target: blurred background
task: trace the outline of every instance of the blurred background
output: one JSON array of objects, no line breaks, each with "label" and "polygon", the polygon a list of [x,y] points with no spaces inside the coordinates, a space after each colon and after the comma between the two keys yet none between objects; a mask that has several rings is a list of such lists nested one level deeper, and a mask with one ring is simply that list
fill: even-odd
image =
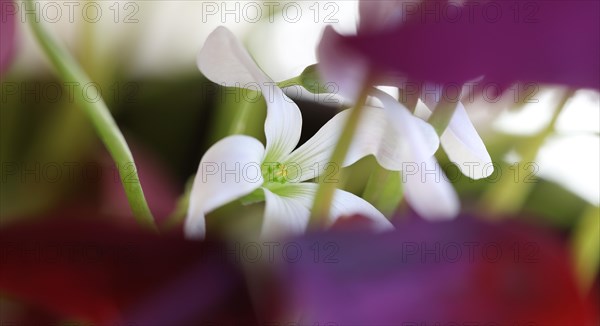
[{"label": "blurred background", "polygon": [[[261,68],[276,82],[295,77],[307,66],[316,63],[315,50],[325,25],[332,25],[340,33],[355,34],[358,15],[358,1],[308,1],[292,2],[228,1],[101,1],[77,2],[71,7],[63,2],[40,1],[41,22],[55,38],[69,50],[96,84],[89,92],[91,97],[102,95],[133,151],[139,169],[138,173],[152,211],[160,223],[172,219],[175,226],[181,221],[182,204],[178,202],[206,149],[226,134],[237,106],[224,89],[205,79],[196,67],[196,56],[208,34],[221,25],[227,26],[240,38]],[[480,99],[464,103],[498,168],[489,178],[475,181],[461,175],[440,149],[438,159],[452,180],[462,202],[464,213],[486,221],[521,220],[552,233],[566,249],[581,292],[585,298],[597,288],[599,255],[600,155],[600,94],[591,90],[578,90],[559,108],[567,89],[544,85],[521,89],[527,94],[515,100],[515,93],[510,91],[493,101]],[[11,15],[16,16],[14,53],[12,62],[2,74],[0,145],[1,164],[0,227],[5,229],[26,221],[44,221],[61,215],[75,219],[107,219],[125,225],[133,223],[114,165],[86,117],[69,96],[67,86],[59,79],[32,36],[23,2],[16,1],[12,7],[3,1],[2,23]],[[249,227],[259,228],[262,207],[259,203],[244,212],[249,216],[241,219],[234,207],[219,210],[210,216],[218,228],[233,228],[222,232],[236,234]],[[309,97],[296,99],[304,118],[302,143],[340,109],[320,104]],[[359,195],[363,192],[375,163],[372,158],[366,158],[348,168],[352,177],[344,181],[344,188]],[[262,125],[266,109],[262,106],[248,121],[248,134],[264,141]],[[0,292],[4,315],[9,316],[19,302],[8,293]],[[408,210],[403,202],[393,215],[400,220]]]}]

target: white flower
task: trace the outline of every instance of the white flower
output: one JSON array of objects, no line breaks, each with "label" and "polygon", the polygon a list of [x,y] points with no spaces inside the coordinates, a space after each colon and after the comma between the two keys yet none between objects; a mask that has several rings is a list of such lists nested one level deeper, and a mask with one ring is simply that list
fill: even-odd
[{"label": "white flower", "polygon": [[[301,233],[306,229],[317,185],[306,181],[321,176],[326,169],[337,168],[328,165],[328,161],[348,116],[348,110],[339,113],[321,128],[312,138],[295,150],[300,138],[302,119],[299,109],[257,66],[243,47],[230,31],[220,26],[208,38],[198,57],[198,65],[203,74],[212,81],[226,86],[259,88],[267,103],[267,115],[264,126],[267,146],[252,137],[241,135],[229,136],[215,143],[203,156],[190,195],[190,203],[184,229],[187,237],[202,238],[205,234],[205,215],[225,204],[248,195],[263,197],[266,202],[262,230],[262,237],[271,237],[289,233]],[[347,166],[367,155],[373,155],[384,164],[395,164],[412,161],[414,152],[412,139],[403,135],[415,134],[424,139],[418,152],[430,157],[439,145],[439,140],[430,126],[419,119],[409,114],[405,121],[411,125],[411,130],[401,130],[389,123],[386,112],[382,108],[366,107],[343,166]],[[328,220],[329,225],[341,216],[360,214],[372,219],[374,228],[380,230],[391,229],[392,225],[379,211],[366,201],[350,193],[336,189]]]},{"label": "white flower", "polygon": [[[473,179],[480,179],[490,176],[494,170],[490,156],[484,144],[468,116],[463,104],[458,102],[455,112],[451,119],[447,128],[440,137],[442,147],[451,161],[457,165],[463,174]],[[410,0],[392,0],[388,1],[359,1],[359,12],[360,18],[359,31],[370,32],[390,29],[400,25],[406,20],[405,16],[410,8],[420,5],[420,1]],[[421,117],[427,120],[430,114],[434,111],[442,96],[443,85],[429,85],[424,87],[428,90],[427,95],[431,95],[431,88],[436,93],[433,99],[429,96],[421,96],[425,103],[429,112],[422,112]],[[391,85],[398,86],[402,85],[392,81]]]},{"label": "white flower", "polygon": [[[458,215],[460,208],[458,197],[434,156],[434,152],[424,151],[424,140],[410,126],[415,123],[414,116],[399,102],[384,92],[375,90],[373,95],[380,100],[388,115],[391,124],[396,124],[398,130],[403,130],[403,137],[410,139],[412,164],[401,166],[397,164],[380,164],[388,170],[403,171],[402,176],[407,200],[417,213],[427,219],[437,219],[452,218]],[[353,102],[367,80],[374,81],[375,85],[400,86],[406,82],[398,76],[388,76],[384,74],[372,76],[364,59],[350,50],[340,51],[345,45],[337,33],[329,25],[324,32],[318,48],[319,66],[325,80],[336,83],[339,89],[339,94]],[[458,102],[457,107],[448,127],[439,139],[450,160],[457,164],[462,173],[474,179],[488,177],[494,170],[486,148],[470,120],[462,103]],[[390,8],[384,6],[398,6],[403,1],[389,2],[377,2],[361,5],[361,12],[389,13]],[[426,120],[437,105],[441,97],[436,96],[434,100],[425,102],[430,109],[419,116]],[[376,20],[369,17],[370,22],[375,24]],[[345,53],[341,57],[338,53]]]},{"label": "white flower", "polygon": [[[434,155],[439,145],[439,139],[433,128],[422,120],[416,117],[405,107],[391,96],[377,89],[373,89],[370,95],[379,100],[387,116],[386,121],[396,130],[400,132],[401,138],[406,140],[404,160],[388,161],[378,159],[379,164],[386,169],[394,171],[402,171],[402,181],[406,198],[411,207],[421,216],[429,220],[449,219],[457,216],[460,209],[459,199],[450,183],[446,178]],[[344,47],[336,33],[331,27],[327,27],[318,48],[319,67],[326,81],[337,83],[339,94],[354,103],[357,99],[357,94],[367,81],[368,68],[363,59],[352,52],[334,51],[334,47]],[[346,53],[346,55],[341,57],[332,53]],[[436,144],[432,151],[430,144]],[[424,133],[425,127],[429,127],[428,131]]]},{"label": "white flower", "polygon": [[[446,129],[440,137],[441,145],[451,162],[455,163],[463,174],[473,179],[479,179],[488,177],[493,173],[494,169],[491,158],[480,136],[471,121],[463,104],[458,100],[455,111]],[[437,93],[432,100],[430,96],[421,96],[427,108],[418,115],[426,121],[441,100],[443,87],[436,86]]]},{"label": "white flower", "polygon": [[[439,139],[432,127],[413,115],[409,110],[387,93],[374,89],[371,93],[374,97],[381,101],[389,123],[401,132],[401,137],[407,140],[406,152],[403,161],[390,161],[378,159],[379,164],[386,169],[403,172],[401,177],[404,185],[404,191],[407,201],[416,212],[423,217],[432,220],[455,218],[458,214],[460,209],[459,200],[451,184],[445,177],[444,173],[434,156],[437,146],[432,151],[430,144],[435,143],[439,144]],[[427,132],[423,132],[426,127],[431,129]]]}]

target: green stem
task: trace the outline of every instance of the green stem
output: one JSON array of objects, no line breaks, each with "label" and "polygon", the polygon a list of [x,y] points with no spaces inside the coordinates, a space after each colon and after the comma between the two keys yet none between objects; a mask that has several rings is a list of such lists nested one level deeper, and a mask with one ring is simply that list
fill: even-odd
[{"label": "green stem", "polygon": [[247,130],[248,120],[254,103],[249,101],[243,100],[239,108],[236,108],[236,114],[234,114],[233,120],[230,126],[229,135],[240,134],[244,134]]},{"label": "green stem", "polygon": [[302,84],[301,76],[297,76],[280,82],[277,82],[277,86],[280,88],[283,88],[291,86],[303,85]]},{"label": "green stem", "polygon": [[[507,176],[501,179],[487,190],[482,199],[484,209],[493,215],[497,215],[501,213],[507,213],[511,214],[520,210],[524,204],[535,183],[525,182]],[[524,167],[529,169],[534,168],[528,164],[534,162],[540,149],[545,142],[546,138],[554,132],[557,121],[566,103],[573,95],[574,91],[568,91],[562,98],[558,104],[548,125],[530,141],[521,153],[521,158],[520,163],[524,163]],[[520,164],[517,166],[519,173],[521,168]],[[530,173],[533,171],[524,171]]]},{"label": "green stem", "polygon": [[[40,46],[65,83],[73,87],[70,91],[76,104],[80,106],[94,126],[99,137],[108,149],[119,170],[123,186],[133,213],[138,223],[145,228],[156,230],[156,226],[153,217],[145,199],[142,188],[137,177],[137,170],[130,150],[123,136],[111,115],[105,103],[102,99],[92,101],[84,91],[87,86],[94,85],[69,53],[59,46],[49,35],[35,19],[30,19],[30,26]],[[26,4],[29,12],[35,12],[34,0],[27,0]],[[131,169],[136,173],[134,178],[131,177]]]},{"label": "green stem", "polygon": [[579,276],[578,278],[583,294],[586,295],[591,290],[600,265],[600,210],[598,206],[590,205],[584,211],[578,222],[576,223],[572,239],[571,247],[574,265]]},{"label": "green stem", "polygon": [[[367,99],[368,93],[368,87],[365,87],[355,107],[351,109],[351,112],[340,137],[333,152],[329,163],[337,167],[341,167],[348,151],[356,129],[360,120],[361,115]],[[321,182],[316,193],[311,215],[309,222],[310,226],[323,227],[329,214],[331,204],[336,188],[336,183],[332,182]]]},{"label": "green stem", "polygon": [[441,99],[434,111],[428,120],[428,123],[433,126],[438,136],[442,135],[448,126],[456,110],[458,103],[457,101],[451,101],[447,100],[443,95]]}]

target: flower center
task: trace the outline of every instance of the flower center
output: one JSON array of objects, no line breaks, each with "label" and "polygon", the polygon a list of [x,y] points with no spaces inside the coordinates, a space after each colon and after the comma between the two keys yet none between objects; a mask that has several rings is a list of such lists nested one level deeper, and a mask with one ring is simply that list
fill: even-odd
[{"label": "flower center", "polygon": [[277,162],[276,163],[264,164],[265,167],[263,175],[264,179],[266,183],[277,183],[284,184],[289,181],[288,174],[288,165]]}]

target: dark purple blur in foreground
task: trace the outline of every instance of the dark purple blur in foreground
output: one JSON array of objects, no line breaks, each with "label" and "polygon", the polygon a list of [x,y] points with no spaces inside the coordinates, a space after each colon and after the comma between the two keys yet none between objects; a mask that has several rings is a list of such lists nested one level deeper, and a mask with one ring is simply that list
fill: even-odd
[{"label": "dark purple blur in foreground", "polygon": [[[25,303],[53,316],[56,321],[75,320],[101,325],[190,325],[197,321],[213,321],[221,323],[236,321],[252,323],[254,319],[240,269],[221,255],[224,250],[223,244],[217,242],[207,243],[191,242],[184,240],[181,234],[165,234],[160,236],[141,231],[137,228],[120,227],[111,221],[105,222],[74,216],[67,216],[63,211],[60,216],[37,223],[25,223],[0,230],[1,247],[0,280],[0,292],[9,297]],[[27,315],[1,320],[19,325],[30,325]]]},{"label": "dark purple blur in foreground", "polygon": [[[415,82],[451,83],[459,85],[484,75],[485,81],[505,88],[516,82],[529,82],[564,85],[574,88],[587,88],[600,89],[600,2],[593,0],[555,1],[466,1],[461,8],[444,1],[426,0],[421,3],[417,1],[396,1],[404,16],[395,25],[377,30],[359,29],[359,34],[355,36],[327,35],[320,46],[320,61],[328,62],[333,58],[351,55],[363,58],[374,74],[401,76]],[[362,6],[378,6],[377,1],[370,1]]]},{"label": "dark purple blur in foreground", "polygon": [[[339,225],[331,231],[279,242],[272,262],[266,259],[266,266],[252,262],[257,253],[240,245],[235,253],[218,243],[185,241],[178,234],[156,236],[109,224],[74,217],[8,227],[1,230],[0,290],[4,295],[55,316],[57,320],[83,320],[99,325],[201,325],[212,322],[216,325],[251,325],[293,320],[293,316],[303,316],[302,320],[288,325],[461,325],[470,323],[477,325],[593,325],[597,317],[593,304],[578,293],[568,256],[562,243],[553,234],[515,222],[494,224],[463,217],[455,221],[432,224],[416,219],[398,225],[398,231],[382,235],[369,234],[347,225]],[[249,263],[262,271],[242,277],[241,262]],[[266,245],[257,242],[265,259],[269,256]],[[26,325],[23,320],[4,320]],[[249,288],[258,290],[252,296],[247,292]],[[280,253],[287,246],[285,256]]]},{"label": "dark purple blur in foreground", "polygon": [[514,222],[503,222],[496,225],[472,218],[460,217],[457,221],[429,223],[419,219],[397,225],[398,231],[383,235],[370,235],[356,231],[324,234],[314,234],[299,240],[302,247],[319,244],[320,256],[316,260],[313,254],[303,256],[301,263],[290,264],[282,272],[288,280],[289,294],[295,305],[311,312],[305,321],[306,325],[392,325],[415,326],[444,325],[596,325],[598,318],[595,306],[583,299],[578,290],[568,256],[562,243],[555,236],[537,228]]}]

